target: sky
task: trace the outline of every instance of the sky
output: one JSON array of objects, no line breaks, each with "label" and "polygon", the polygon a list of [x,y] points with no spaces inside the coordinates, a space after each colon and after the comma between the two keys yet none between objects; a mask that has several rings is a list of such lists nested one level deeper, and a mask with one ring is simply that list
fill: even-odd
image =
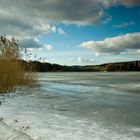
[{"label": "sky", "polygon": [[31,58],[27,59],[35,60],[39,60],[43,62],[47,62],[60,64],[65,65],[93,65],[112,62],[130,61],[135,60],[140,60],[140,0],[0,0],[0,35],[5,35],[10,38],[13,37],[18,40],[19,47],[27,48],[28,52],[32,54]]}]

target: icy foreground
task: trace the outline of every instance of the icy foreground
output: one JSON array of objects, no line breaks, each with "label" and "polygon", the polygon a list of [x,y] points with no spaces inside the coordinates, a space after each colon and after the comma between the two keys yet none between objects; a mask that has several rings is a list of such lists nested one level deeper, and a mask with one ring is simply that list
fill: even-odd
[{"label": "icy foreground", "polygon": [[140,73],[47,73],[45,74],[38,74],[40,86],[22,88],[15,94],[4,95],[5,97],[0,96],[0,100],[2,103],[0,107],[0,140],[139,140],[140,138]]}]

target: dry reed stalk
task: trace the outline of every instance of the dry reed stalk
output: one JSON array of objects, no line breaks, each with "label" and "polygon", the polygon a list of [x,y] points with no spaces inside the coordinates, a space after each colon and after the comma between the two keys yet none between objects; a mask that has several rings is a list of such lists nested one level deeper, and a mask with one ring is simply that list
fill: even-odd
[{"label": "dry reed stalk", "polygon": [[19,48],[14,38],[13,38],[10,40],[3,36],[1,36],[0,39],[0,93],[14,92],[15,91],[17,86],[22,85],[28,85],[35,81],[32,73],[30,69],[30,72],[26,72],[23,66],[21,61],[20,60],[20,53]]}]

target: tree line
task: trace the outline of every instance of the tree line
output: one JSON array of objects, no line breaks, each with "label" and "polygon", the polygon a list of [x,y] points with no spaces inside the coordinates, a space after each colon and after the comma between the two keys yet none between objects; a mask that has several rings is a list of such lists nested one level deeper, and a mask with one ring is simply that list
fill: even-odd
[{"label": "tree line", "polygon": [[108,71],[108,72],[115,71],[140,71],[140,61],[123,62],[111,63],[104,64],[98,65],[94,65],[78,66],[70,66],[55,64],[53,64],[45,62],[44,63],[37,61],[30,61],[28,62],[21,60],[23,65],[24,65],[25,68],[28,72],[28,68],[29,68],[36,72],[91,72]]}]

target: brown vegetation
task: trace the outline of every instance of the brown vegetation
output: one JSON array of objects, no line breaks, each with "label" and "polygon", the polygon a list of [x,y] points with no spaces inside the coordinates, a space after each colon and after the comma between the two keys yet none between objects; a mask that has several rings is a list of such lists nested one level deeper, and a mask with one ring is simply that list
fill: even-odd
[{"label": "brown vegetation", "polygon": [[21,64],[20,57],[20,48],[19,48],[17,43],[15,39],[13,37],[11,40],[6,38],[7,37],[1,36],[0,37],[0,93],[4,93],[14,91],[16,90],[17,86],[22,85],[27,85],[31,84],[34,80],[34,78],[31,72],[26,72],[23,65]]}]

